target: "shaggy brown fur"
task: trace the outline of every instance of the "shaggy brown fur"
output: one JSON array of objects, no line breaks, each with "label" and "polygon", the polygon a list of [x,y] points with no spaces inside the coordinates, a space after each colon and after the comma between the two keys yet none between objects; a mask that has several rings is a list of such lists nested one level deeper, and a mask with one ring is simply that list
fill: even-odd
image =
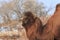
[{"label": "shaggy brown fur", "polygon": [[26,30],[27,35],[29,39],[30,40],[53,40],[52,33],[51,32],[47,32],[46,30],[46,26],[48,25],[42,26],[42,24],[41,20],[37,17],[36,17],[30,12],[25,12],[24,16],[25,16],[23,19],[23,25],[22,23],[23,26]]},{"label": "shaggy brown fur", "polygon": [[45,27],[46,32],[51,32],[52,33],[54,38],[56,38],[53,40],[60,40],[60,5],[59,3],[56,7],[55,13],[54,14],[48,21]]},{"label": "shaggy brown fur", "polygon": [[[26,17],[23,19],[23,24],[22,24],[25,29],[26,29],[27,35],[29,39],[30,40],[40,40],[40,36],[39,38],[40,35],[38,34],[42,34],[42,24],[41,20],[37,17],[36,17],[30,12],[25,12],[24,16]],[[39,30],[39,28],[40,28],[40,29]]]}]

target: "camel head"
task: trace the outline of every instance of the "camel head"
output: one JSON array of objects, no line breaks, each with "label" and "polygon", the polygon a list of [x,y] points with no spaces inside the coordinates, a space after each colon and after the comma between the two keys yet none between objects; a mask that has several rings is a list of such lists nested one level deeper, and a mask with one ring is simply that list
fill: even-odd
[{"label": "camel head", "polygon": [[23,25],[24,27],[25,28],[29,27],[34,23],[35,19],[34,14],[33,16],[32,12],[28,11],[29,12],[24,12],[24,15],[22,27]]}]

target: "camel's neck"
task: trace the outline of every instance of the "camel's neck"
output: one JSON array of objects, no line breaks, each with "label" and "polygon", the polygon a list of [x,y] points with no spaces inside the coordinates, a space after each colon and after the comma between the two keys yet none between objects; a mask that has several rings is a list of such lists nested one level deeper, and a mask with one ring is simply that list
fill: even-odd
[{"label": "camel's neck", "polygon": [[[41,20],[37,18],[34,23],[30,26],[29,25],[26,29],[27,34],[29,37],[33,34],[34,36],[36,34],[37,36],[37,33],[41,33],[42,31],[42,25]],[[30,27],[30,28],[29,29],[29,27]]]},{"label": "camel's neck", "polygon": [[26,29],[27,35],[29,37],[33,34],[34,36],[34,34],[37,29],[38,28],[34,25],[36,24],[34,24],[30,26],[31,27]]}]

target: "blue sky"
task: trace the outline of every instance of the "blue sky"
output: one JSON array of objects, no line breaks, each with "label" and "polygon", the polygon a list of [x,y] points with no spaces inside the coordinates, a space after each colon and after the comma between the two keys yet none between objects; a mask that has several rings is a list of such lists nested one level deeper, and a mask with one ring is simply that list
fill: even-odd
[{"label": "blue sky", "polygon": [[[54,12],[56,4],[60,3],[60,0],[37,0],[38,3],[43,2],[45,7],[48,7],[45,9],[49,10],[47,9],[52,8],[52,10],[47,14],[52,15]],[[7,3],[13,0],[0,0],[0,3],[7,2]]]},{"label": "blue sky", "polygon": [[52,15],[54,13],[56,4],[60,3],[60,0],[36,0],[39,2],[37,3],[43,2],[45,6],[46,8],[47,6],[47,11],[50,7],[51,8],[53,9],[47,14]]}]

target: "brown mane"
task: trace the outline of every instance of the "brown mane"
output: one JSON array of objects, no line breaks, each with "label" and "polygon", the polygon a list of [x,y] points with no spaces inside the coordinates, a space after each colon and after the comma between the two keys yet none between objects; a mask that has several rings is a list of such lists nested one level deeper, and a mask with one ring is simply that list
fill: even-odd
[{"label": "brown mane", "polygon": [[24,27],[32,25],[35,21],[34,15],[30,12],[25,12],[24,15],[25,18],[23,20],[23,25]]},{"label": "brown mane", "polygon": [[[23,26],[26,30],[27,35],[29,39],[30,40],[40,40],[40,36],[39,38],[40,34],[42,34],[42,24],[41,20],[37,17],[36,17],[31,13],[33,12],[25,12],[25,15],[24,13],[25,18],[23,18],[23,23],[22,24]],[[26,22],[26,23],[25,24],[25,22]]]}]

